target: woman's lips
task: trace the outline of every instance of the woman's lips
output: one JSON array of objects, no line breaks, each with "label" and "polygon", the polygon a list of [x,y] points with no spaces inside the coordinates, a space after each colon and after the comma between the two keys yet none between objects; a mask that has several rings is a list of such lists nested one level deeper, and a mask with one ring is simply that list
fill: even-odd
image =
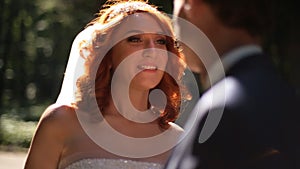
[{"label": "woman's lips", "polygon": [[158,69],[158,67],[154,65],[153,65],[142,64],[137,66],[138,68],[139,69],[145,71],[154,71]]}]

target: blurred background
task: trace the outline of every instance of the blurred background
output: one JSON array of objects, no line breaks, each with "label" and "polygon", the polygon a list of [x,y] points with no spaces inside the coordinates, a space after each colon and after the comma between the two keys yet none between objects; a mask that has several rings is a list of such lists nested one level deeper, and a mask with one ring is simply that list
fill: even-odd
[{"label": "blurred background", "polygon": [[[54,103],[59,93],[64,72],[73,39],[95,15],[99,10],[103,0],[1,0],[0,3],[0,146],[2,150],[22,150],[28,148],[34,131],[41,114],[48,105]],[[266,49],[273,56],[273,60],[283,78],[298,89],[299,95],[300,83],[300,36],[299,11],[294,0],[281,1],[277,0],[269,2],[273,4],[273,12],[274,26],[267,38]],[[172,0],[150,0],[150,3],[157,5],[159,9],[172,14]]]}]

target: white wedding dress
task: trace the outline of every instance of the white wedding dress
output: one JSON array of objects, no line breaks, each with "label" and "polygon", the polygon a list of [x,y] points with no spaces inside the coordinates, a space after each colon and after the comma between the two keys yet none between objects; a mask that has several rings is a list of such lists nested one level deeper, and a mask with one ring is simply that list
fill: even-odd
[{"label": "white wedding dress", "polygon": [[[89,149],[81,145],[77,147],[84,147],[84,148],[77,151],[77,153],[67,157],[61,157],[58,169],[162,169],[164,164],[150,161],[142,161],[135,160],[136,156],[140,155],[144,157],[160,154],[169,150],[177,143],[177,139],[182,133],[178,131],[177,127],[170,127],[171,130],[168,130],[157,136],[146,139],[142,138],[138,139],[134,139],[122,136],[121,138],[124,145],[131,145],[126,147],[119,144],[120,136],[122,134],[115,132],[107,125],[101,126],[105,123],[90,123],[89,121],[85,124],[85,117],[80,117],[86,115],[86,113],[77,113],[80,124],[91,140],[100,145],[105,147],[113,152],[123,152],[118,149],[124,149],[125,153],[116,155],[122,155],[118,157],[111,155],[103,156],[104,151],[98,152],[92,148],[90,148],[92,154],[85,154],[82,152]],[[75,39],[72,46],[61,90],[56,102],[57,105],[71,105],[75,100],[76,83],[78,78],[84,73],[84,67],[85,59],[80,54],[80,46],[85,43],[91,43],[93,34],[97,29],[102,30],[101,25],[96,25],[94,26],[90,26],[82,31]],[[135,153],[131,151],[130,147],[140,147],[140,150]],[[128,151],[134,157],[126,156]],[[132,159],[122,159],[122,157],[128,157]],[[101,143],[108,143],[108,145],[104,145]],[[112,146],[114,142],[116,147]],[[82,141],[87,144],[86,140]],[[100,136],[99,133],[103,133]],[[101,136],[105,135],[105,137]]]},{"label": "white wedding dress", "polygon": [[83,159],[75,162],[67,166],[65,169],[162,169],[163,167],[163,165],[157,163],[149,162],[145,162],[129,160],[121,159],[112,159],[94,158],[90,158],[88,159]]}]

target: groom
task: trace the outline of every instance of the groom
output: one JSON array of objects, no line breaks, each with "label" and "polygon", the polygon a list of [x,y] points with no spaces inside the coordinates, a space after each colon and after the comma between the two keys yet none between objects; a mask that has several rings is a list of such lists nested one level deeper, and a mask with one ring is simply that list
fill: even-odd
[{"label": "groom", "polygon": [[[213,67],[207,65],[196,55],[187,48],[183,48],[187,58],[187,63],[192,70],[200,74],[201,84],[205,87],[205,91],[194,110],[190,115],[190,120],[184,128],[188,129],[188,134],[175,149],[165,169],[265,169],[281,169],[300,168],[299,163],[299,128],[296,115],[299,110],[295,110],[295,92],[281,80],[268,57],[262,50],[263,37],[269,27],[270,19],[268,12],[269,8],[266,0],[174,0],[174,15],[186,19],[202,31],[212,43],[219,55],[225,72],[225,77],[211,80],[208,73]],[[214,104],[211,97],[214,91],[222,91],[215,96],[219,98],[225,98],[224,104]],[[188,36],[188,30],[180,30],[181,36]],[[212,117],[219,117],[220,122]],[[183,29],[184,25],[178,27]]]}]

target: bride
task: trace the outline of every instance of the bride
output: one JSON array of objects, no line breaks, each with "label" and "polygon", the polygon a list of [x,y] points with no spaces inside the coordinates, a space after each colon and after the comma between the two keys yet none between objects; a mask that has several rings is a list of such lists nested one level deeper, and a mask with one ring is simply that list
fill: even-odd
[{"label": "bride", "polygon": [[181,100],[189,97],[182,84],[181,80],[184,68],[183,57],[175,42],[175,38],[169,18],[154,7],[143,1],[132,0],[134,1],[110,1],[105,4],[99,14],[75,39],[73,43],[61,91],[56,103],[48,107],[43,114],[40,120],[29,150],[25,166],[26,169],[34,169],[38,168],[49,169],[76,169],[81,168],[122,169],[128,168],[149,169],[162,168],[166,161],[172,148],[176,145],[183,130],[177,125],[173,123],[176,119],[180,110]]}]

